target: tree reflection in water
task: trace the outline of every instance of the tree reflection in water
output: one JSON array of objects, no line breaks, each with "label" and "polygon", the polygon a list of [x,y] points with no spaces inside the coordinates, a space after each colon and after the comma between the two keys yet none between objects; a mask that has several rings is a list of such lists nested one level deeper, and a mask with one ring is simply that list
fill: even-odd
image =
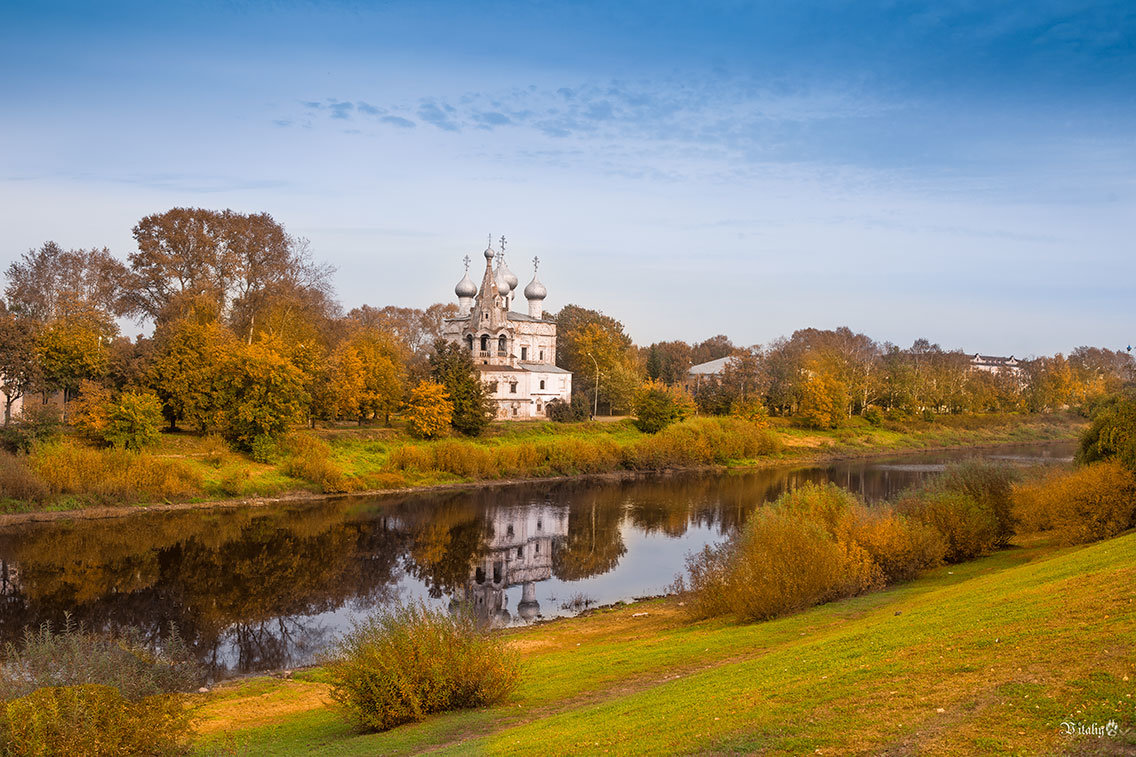
[{"label": "tree reflection in water", "polygon": [[[0,640],[16,640],[27,626],[62,622],[65,611],[94,630],[113,630],[129,625],[158,640],[173,623],[217,676],[304,664],[357,617],[395,599],[421,597],[470,607],[489,623],[528,621],[542,614],[536,586],[591,585],[602,577],[612,595],[600,601],[629,598],[657,588],[632,576],[621,580],[621,562],[632,557],[664,584],[680,569],[682,554],[668,543],[695,549],[736,529],[754,507],[803,482],[832,480],[872,500],[885,498],[927,475],[932,466],[943,454],[904,459],[904,466],[858,461],[824,467],[646,478],[618,483],[567,482],[370,499],[329,499],[304,505],[140,514],[118,519],[32,524],[0,530]],[[508,611],[508,590],[520,587],[515,616]],[[624,539],[636,533],[634,555]]]}]

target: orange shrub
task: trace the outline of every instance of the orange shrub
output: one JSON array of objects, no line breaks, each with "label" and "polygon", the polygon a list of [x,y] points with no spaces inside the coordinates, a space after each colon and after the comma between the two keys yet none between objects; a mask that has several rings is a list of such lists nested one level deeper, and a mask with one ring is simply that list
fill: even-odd
[{"label": "orange shrub", "polygon": [[1037,482],[1016,487],[1014,491],[1014,511],[1023,529],[1036,530],[1054,529],[1064,544],[1086,543],[1114,536],[1136,525],[1136,479],[1128,469],[1115,460],[1086,466],[1068,473],[1053,475]]},{"label": "orange shrub", "polygon": [[970,495],[961,492],[932,489],[913,493],[901,499],[896,506],[898,512],[934,528],[941,534],[946,543],[945,559],[949,562],[958,562],[976,557],[988,552],[995,547],[999,537],[998,522],[993,513]]}]

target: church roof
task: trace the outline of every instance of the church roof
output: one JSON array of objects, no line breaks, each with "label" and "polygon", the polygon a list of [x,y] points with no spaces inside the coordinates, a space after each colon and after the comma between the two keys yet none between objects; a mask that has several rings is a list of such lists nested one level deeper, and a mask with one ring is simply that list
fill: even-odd
[{"label": "church roof", "polygon": [[549,322],[542,318],[533,317],[527,314],[511,311],[507,315],[509,320],[513,321],[546,323]]},{"label": "church roof", "polygon": [[546,363],[524,362],[518,363],[522,369],[530,372],[564,374],[570,374],[570,372],[553,364]]},{"label": "church roof", "polygon": [[[555,322],[544,318],[536,318],[526,314],[513,311],[509,311],[507,315],[509,321],[523,322],[546,323],[551,323]],[[452,318],[445,318],[444,321],[451,322],[461,322],[468,321],[471,316],[465,315]]]}]

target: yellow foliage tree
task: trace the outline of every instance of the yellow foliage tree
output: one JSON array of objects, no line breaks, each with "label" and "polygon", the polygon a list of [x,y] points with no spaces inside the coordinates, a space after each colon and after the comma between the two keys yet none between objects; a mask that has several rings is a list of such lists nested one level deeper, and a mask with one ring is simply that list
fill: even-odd
[{"label": "yellow foliage tree", "polygon": [[420,438],[435,438],[446,433],[451,423],[453,414],[453,405],[445,388],[442,384],[430,381],[423,381],[413,388],[407,401],[406,418],[410,432]]}]

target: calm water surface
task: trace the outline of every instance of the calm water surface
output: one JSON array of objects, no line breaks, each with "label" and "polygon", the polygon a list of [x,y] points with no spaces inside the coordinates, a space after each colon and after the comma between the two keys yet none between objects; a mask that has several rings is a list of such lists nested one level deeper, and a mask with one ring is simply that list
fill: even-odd
[{"label": "calm water surface", "polygon": [[134,626],[157,638],[174,623],[215,677],[306,664],[356,619],[393,600],[423,598],[444,606],[465,600],[488,622],[502,626],[575,613],[586,606],[663,593],[682,567],[685,555],[726,538],[757,506],[806,481],[832,481],[873,501],[890,498],[955,460],[976,456],[1017,465],[1067,465],[1071,461],[1072,443],[1048,443],[981,450],[937,452],[839,462],[821,466],[718,474],[669,475],[624,482],[563,482],[369,499],[342,498],[291,506],[145,514],[103,521],[38,524],[0,530],[0,641],[16,639],[26,626],[61,621],[65,612],[95,630]]}]

